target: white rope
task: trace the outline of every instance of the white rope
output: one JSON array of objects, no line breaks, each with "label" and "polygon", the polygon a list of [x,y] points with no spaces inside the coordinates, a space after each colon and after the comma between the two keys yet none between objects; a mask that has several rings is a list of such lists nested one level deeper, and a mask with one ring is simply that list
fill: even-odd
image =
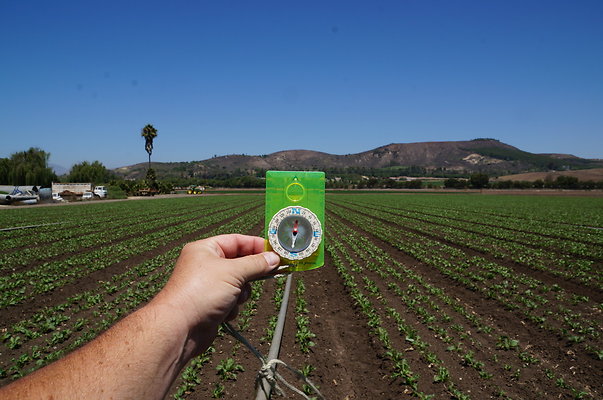
[{"label": "white rope", "polygon": [[62,224],[65,222],[56,222],[54,223],[49,223],[36,225],[22,226],[8,228],[4,228],[0,229],[0,231],[8,231],[22,229],[26,229],[40,227],[52,225]]},{"label": "white rope", "polygon": [[307,400],[311,400],[311,398],[301,391],[285,380],[283,376],[276,372],[276,365],[282,365],[290,371],[301,380],[305,383],[317,394],[320,399],[325,400],[324,396],[319,391],[313,383],[304,375],[299,371],[291,367],[281,360],[277,359],[266,360],[246,339],[227,322],[221,324],[227,332],[242,343],[261,361],[262,365],[256,377],[256,390],[262,379],[265,379],[276,392],[279,395],[284,396],[284,391],[278,384],[278,380],[291,390],[300,395]]}]

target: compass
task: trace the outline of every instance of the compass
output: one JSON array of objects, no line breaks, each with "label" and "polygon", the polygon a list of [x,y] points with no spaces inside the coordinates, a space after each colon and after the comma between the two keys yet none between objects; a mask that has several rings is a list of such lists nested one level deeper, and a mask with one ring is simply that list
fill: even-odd
[{"label": "compass", "polygon": [[291,260],[298,260],[306,258],[313,254],[318,248],[322,239],[322,228],[320,220],[310,209],[300,206],[289,206],[282,209],[275,214],[270,221],[268,227],[268,240],[274,251],[282,257]]},{"label": "compass", "polygon": [[281,258],[280,264],[287,272],[304,271],[324,266],[325,202],[325,173],[320,171],[266,171],[265,234],[265,251],[275,251]]}]

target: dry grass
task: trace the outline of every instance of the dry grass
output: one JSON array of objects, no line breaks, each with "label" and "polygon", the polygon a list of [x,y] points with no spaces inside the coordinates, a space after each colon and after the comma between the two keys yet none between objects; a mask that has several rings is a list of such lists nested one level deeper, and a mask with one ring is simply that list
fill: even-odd
[{"label": "dry grass", "polygon": [[559,176],[569,176],[578,178],[581,181],[603,181],[603,168],[595,168],[597,169],[592,169],[568,171],[535,172],[510,175],[499,177],[498,180],[528,181],[543,180],[554,180]]}]

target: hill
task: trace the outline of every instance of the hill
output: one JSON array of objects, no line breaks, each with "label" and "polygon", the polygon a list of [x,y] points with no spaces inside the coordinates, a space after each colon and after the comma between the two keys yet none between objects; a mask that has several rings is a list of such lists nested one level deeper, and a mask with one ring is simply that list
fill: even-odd
[{"label": "hill", "polygon": [[[367,175],[376,174],[383,175],[410,174],[414,172],[420,174],[459,175],[481,172],[496,176],[524,172],[603,167],[603,161],[584,159],[570,155],[556,154],[536,154],[523,151],[517,148],[494,139],[476,139],[468,141],[430,142],[408,143],[394,143],[356,154],[338,155],[308,150],[287,150],[265,155],[226,155],[201,161],[160,163],[156,162],[151,164],[160,179],[173,178],[209,178],[252,175],[261,176],[265,170],[311,170],[315,169],[329,171],[336,173],[359,173]],[[142,179],[146,173],[147,163],[142,163],[114,169],[117,174],[127,179]]]},{"label": "hill", "polygon": [[553,181],[560,176],[567,176],[574,177],[581,181],[592,181],[596,182],[603,181],[603,168],[593,168],[593,169],[562,171],[533,172],[502,176],[497,179],[500,180],[525,181],[530,181],[532,182],[538,180],[546,181],[548,180]]}]

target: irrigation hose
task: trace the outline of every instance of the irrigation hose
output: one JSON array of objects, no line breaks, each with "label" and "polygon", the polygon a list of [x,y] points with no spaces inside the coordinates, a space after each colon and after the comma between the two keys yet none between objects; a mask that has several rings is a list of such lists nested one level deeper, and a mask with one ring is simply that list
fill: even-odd
[{"label": "irrigation hose", "polygon": [[257,391],[256,400],[269,400],[273,389],[278,394],[283,395],[283,390],[278,384],[279,381],[287,387],[307,400],[311,400],[308,396],[285,380],[276,370],[276,365],[282,365],[310,387],[317,394],[320,399],[325,400],[322,395],[311,381],[299,371],[291,367],[281,360],[278,359],[282,338],[292,280],[292,275],[288,275],[277,322],[267,360],[261,355],[257,349],[227,322],[222,324],[223,329],[243,344],[261,361],[262,365],[256,378],[256,383]]}]

